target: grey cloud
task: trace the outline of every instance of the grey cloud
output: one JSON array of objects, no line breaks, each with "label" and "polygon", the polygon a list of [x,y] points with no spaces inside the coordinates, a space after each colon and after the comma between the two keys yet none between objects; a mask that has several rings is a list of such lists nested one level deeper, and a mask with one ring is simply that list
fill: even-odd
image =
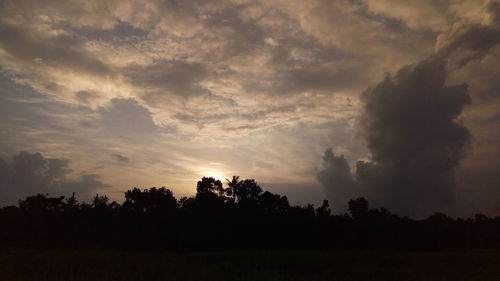
[{"label": "grey cloud", "polygon": [[435,30],[441,30],[449,25],[457,17],[452,11],[453,2],[464,4],[464,0],[460,1],[440,0],[407,0],[403,2],[399,1],[385,0],[364,0],[370,13],[377,15],[382,16],[401,21],[407,26],[413,29],[420,30],[424,29]]},{"label": "grey cloud", "polygon": [[105,188],[109,187],[109,185],[101,181],[101,176],[97,174],[85,174],[81,175],[79,179],[74,181],[65,181],[60,184],[60,190],[64,192],[67,196],[68,195],[74,192],[80,200],[89,200],[93,194]]},{"label": "grey cloud", "polygon": [[[235,79],[242,85],[245,92],[252,93],[261,93],[268,96],[279,95],[291,95],[310,91],[331,92],[355,87],[369,79],[369,73],[365,63],[360,62],[367,57],[322,44],[320,41],[303,31],[293,18],[275,8],[271,8],[258,16],[245,16],[245,5],[220,10],[218,13],[212,14],[203,22],[210,34],[215,34],[213,40],[220,42],[215,45],[217,54],[208,53],[207,60],[212,61],[215,57],[221,59],[225,63],[229,63],[231,67],[225,71],[218,72],[218,76]],[[266,56],[267,60],[263,73],[254,73],[252,78],[248,79],[235,69],[241,68],[227,57],[238,56],[243,60],[247,55]],[[259,22],[272,22],[272,26],[267,26]],[[272,40],[273,44],[266,43],[266,39]],[[279,22],[288,22],[288,24],[283,24]]]},{"label": "grey cloud", "polygon": [[317,174],[318,181],[322,184],[325,189],[327,198],[331,201],[332,204],[339,206],[336,210],[341,212],[347,210],[347,201],[361,194],[360,184],[353,178],[349,165],[343,155],[338,156],[334,155],[332,149],[327,149],[324,154],[323,159],[324,169]]},{"label": "grey cloud", "polygon": [[183,113],[179,113],[174,116],[175,118],[184,122],[194,123],[198,122],[197,118],[193,115]]},{"label": "grey cloud", "polygon": [[[211,113],[210,110],[197,112],[192,114],[184,113],[178,113],[174,115],[176,119],[185,123],[193,124],[197,125],[200,129],[203,128],[205,123],[224,121],[243,122],[243,125],[235,126],[231,124],[227,127],[223,128],[224,131],[228,131],[251,130],[259,128],[259,125],[254,123],[263,120],[272,115],[279,115],[287,113],[292,113],[297,110],[297,106],[293,105],[284,105],[282,106],[269,106],[268,108],[249,113],[239,112],[236,108],[235,112],[230,113],[216,114]],[[302,107],[307,107],[312,105],[305,105]],[[246,124],[250,122],[253,124]]]},{"label": "grey cloud", "polygon": [[148,95],[153,95],[152,97],[148,96],[144,97],[146,101],[154,99],[158,96],[168,93],[181,96],[186,96],[196,95],[207,91],[199,84],[205,79],[210,76],[207,67],[201,63],[180,61],[157,61],[152,64],[146,66],[134,65],[130,66],[125,70],[125,74],[130,80],[136,86],[151,90]]},{"label": "grey cloud", "polygon": [[223,129],[226,131],[230,131],[228,132],[235,131],[241,131],[250,130],[248,131],[254,130],[258,128],[258,126],[254,125],[240,125],[242,126],[228,127]]},{"label": "grey cloud", "polygon": [[72,171],[69,168],[69,160],[65,159],[51,158],[46,158],[39,153],[20,152],[9,161],[0,158],[0,204],[15,204],[18,200],[31,195],[48,193],[52,195],[68,195],[76,191],[81,197],[86,198],[97,189],[103,188],[109,186],[99,180],[99,175],[91,174],[83,174],[80,179],[71,181],[66,180],[66,176]]},{"label": "grey cloud", "polygon": [[[270,182],[268,183],[264,182],[260,184],[265,188],[265,189],[278,194],[286,194],[287,197],[291,204],[296,204],[300,205],[313,204],[316,206],[320,205],[324,199],[323,193],[320,185],[316,182],[306,182],[302,183],[292,182]],[[333,209],[338,210],[339,206],[334,203],[330,202]]]},{"label": "grey cloud", "polygon": [[399,160],[398,157],[407,157],[407,151],[419,151],[426,148],[430,148],[435,144],[447,146],[451,144],[458,148],[465,144],[468,134],[464,128],[453,120],[461,113],[463,105],[470,103],[466,85],[450,86],[444,86],[446,77],[445,67],[446,61],[430,59],[421,62],[417,65],[403,68],[392,77],[388,77],[375,87],[367,90],[362,97],[365,104],[362,124],[367,134],[368,146],[371,150],[374,161],[384,161],[388,159]]},{"label": "grey cloud", "polygon": [[353,54],[335,47],[323,45],[318,41],[305,34],[300,34],[299,38],[289,38],[277,40],[279,45],[273,48],[269,52],[271,55],[265,67],[273,70],[272,74],[268,77],[263,77],[263,81],[251,81],[244,84],[245,89],[249,91],[261,91],[270,94],[284,95],[301,93],[309,91],[326,92],[338,91],[356,87],[369,79],[366,63],[367,57],[361,54]]},{"label": "grey cloud", "polygon": [[225,97],[218,95],[217,95],[213,93],[210,92],[206,93],[208,99],[215,101],[225,106],[232,107],[234,108],[238,106],[238,104],[234,99]]},{"label": "grey cloud", "polygon": [[472,133],[480,133],[483,129],[488,133],[475,136],[473,143],[474,145],[472,150],[464,161],[462,161],[457,173],[457,202],[456,206],[452,206],[450,210],[465,216],[467,211],[472,209],[478,212],[488,214],[498,214],[500,211],[500,147],[496,146],[500,139],[500,121],[488,121],[488,122],[477,124],[471,129]]},{"label": "grey cloud", "polygon": [[488,25],[493,26],[497,28],[500,28],[500,3],[495,0],[490,0],[486,3],[485,8],[484,23]]},{"label": "grey cloud", "polygon": [[97,97],[97,94],[95,93],[90,92],[86,91],[80,91],[76,93],[75,96],[77,100],[85,104],[89,104],[90,103],[92,99]]},{"label": "grey cloud", "polygon": [[[361,37],[356,37],[356,49],[350,49],[345,46],[335,46],[327,44],[298,27],[283,30],[279,33],[268,32],[267,36],[274,37],[275,45],[264,50],[270,55],[265,67],[270,71],[260,81],[252,80],[243,82],[244,89],[249,92],[261,92],[271,95],[287,95],[308,92],[333,93],[331,92],[361,89],[365,85],[372,82],[374,72],[380,65],[380,55],[377,50],[383,49],[388,53],[394,53],[393,57],[399,57],[408,55],[417,56],[425,50],[423,42],[429,43],[428,48],[433,41],[435,34],[430,34],[423,32],[418,33],[398,26],[394,21],[369,14],[364,9],[355,9],[353,13],[357,13],[356,24],[362,25],[365,21],[371,25],[376,26],[376,30],[370,30],[369,43],[365,42],[369,38]],[[330,22],[325,17],[318,21],[318,26],[313,30],[332,29],[338,29],[339,24]],[[343,35],[334,33],[337,40],[350,42],[352,36],[345,40]],[[339,11],[333,9],[332,13],[328,14],[328,18]],[[336,5],[327,5],[323,2],[328,9]],[[290,33],[290,36],[283,36],[283,33]],[[292,18],[287,20],[294,22]],[[362,48],[358,47],[367,44]],[[349,24],[347,19],[345,24]]]},{"label": "grey cloud", "polygon": [[87,120],[83,120],[78,122],[78,126],[80,126],[80,127],[89,129],[92,128],[96,128],[96,125],[92,122]]},{"label": "grey cloud", "polygon": [[278,106],[271,106],[266,109],[259,110],[252,113],[246,113],[238,114],[239,117],[245,120],[252,121],[254,121],[262,119],[269,115],[274,114],[294,113],[297,109],[297,106],[293,105],[280,105]]},{"label": "grey cloud", "polygon": [[438,210],[451,202],[455,186],[454,169],[464,154],[464,150],[470,142],[470,135],[467,129],[455,121],[465,104],[471,103],[467,91],[467,87],[463,85],[448,87],[444,86],[446,75],[444,61],[427,60],[420,63],[413,68],[404,68],[397,73],[394,78],[388,78],[374,88],[367,91],[364,96],[365,106],[363,125],[374,164],[360,163],[357,178],[370,189],[369,193],[375,204],[385,206],[402,214],[421,215]]},{"label": "grey cloud", "polygon": [[350,86],[354,86],[363,80],[362,73],[358,73],[359,75],[354,75],[354,73],[359,71],[360,69],[356,67],[347,67],[336,71],[334,67],[317,67],[311,66],[310,68],[306,66],[298,69],[294,69],[278,74],[279,79],[274,90],[277,94],[300,93],[308,91],[337,91],[346,89]]},{"label": "grey cloud", "polygon": [[490,50],[494,46],[500,43],[500,5],[495,1],[489,1],[485,7],[483,24],[472,24],[460,23],[456,24],[449,30],[440,35],[437,43],[438,55],[447,57],[455,53],[464,53],[459,55],[458,64],[461,67],[473,60],[482,59]]},{"label": "grey cloud", "polygon": [[244,6],[240,5],[223,9],[215,13],[210,14],[204,22],[208,29],[215,33],[215,37],[222,37],[220,42],[224,42],[224,47],[222,51],[223,56],[229,57],[257,51],[264,45],[264,40],[266,35],[264,29],[253,20],[245,20],[241,17],[244,12]]},{"label": "grey cloud", "polygon": [[114,26],[117,20],[115,16],[118,11],[114,10],[115,5],[114,1],[94,1],[90,0],[87,5],[81,5],[81,1],[76,1],[70,0],[66,1],[50,0],[20,0],[16,1],[0,1],[2,17],[22,16],[24,20],[29,21],[42,18],[47,23],[47,18],[39,17],[48,15],[51,16],[50,23],[65,23],[74,26],[94,26],[106,29]]},{"label": "grey cloud", "polygon": [[[471,102],[465,85],[445,86],[445,61],[437,59],[429,59],[421,62],[414,66],[406,67],[397,72],[393,77],[388,77],[376,86],[367,90],[363,95],[364,111],[361,122],[367,141],[367,146],[371,153],[371,162],[357,162],[356,181],[362,186],[364,195],[376,206],[382,206],[400,214],[415,216],[422,216],[442,209],[451,203],[456,185],[454,177],[455,169],[470,142],[470,135],[468,130],[456,121],[457,116],[461,113],[463,106]],[[348,173],[337,174],[327,169],[322,172],[331,177],[331,182],[341,181]],[[336,191],[340,187],[324,185],[329,190]]]},{"label": "grey cloud", "polygon": [[136,101],[132,99],[113,99],[110,106],[107,108],[101,108],[99,112],[101,116],[100,124],[105,130],[105,132],[116,138],[135,143],[142,143],[151,141],[151,137],[158,135],[158,130],[151,117],[151,113]]},{"label": "grey cloud", "polygon": [[112,29],[102,29],[90,26],[69,27],[71,30],[81,36],[95,40],[101,40],[108,41],[116,39],[129,39],[135,37],[143,37],[147,35],[149,31],[139,28],[135,27],[129,23],[118,21]]},{"label": "grey cloud", "polygon": [[[467,56],[459,64],[463,66],[475,59],[481,58],[494,46],[498,44],[496,30],[484,25],[463,25],[458,33],[454,29],[448,33],[447,42],[431,57],[416,64],[402,68],[392,76],[388,76],[376,86],[365,91],[362,97],[364,104],[361,125],[371,156],[371,161],[358,161],[354,182],[361,187],[364,195],[376,206],[382,206],[404,215],[421,216],[449,208],[457,193],[456,170],[471,142],[470,131],[456,120],[462,112],[464,106],[471,103],[467,84],[449,86],[445,83],[448,76],[446,67],[449,59],[453,59],[457,52],[468,50]],[[351,174],[346,162],[327,151],[325,155],[326,168],[317,176],[329,192],[339,192],[351,185]],[[342,163],[337,165],[337,169],[329,168],[328,163]]]},{"label": "grey cloud", "polygon": [[120,154],[114,154],[110,155],[119,163],[121,164],[125,164],[130,162],[130,159],[127,157]]},{"label": "grey cloud", "polygon": [[446,38],[452,42],[442,42],[440,52],[445,54],[445,57],[449,52],[466,51],[471,51],[473,54],[466,53],[459,59],[458,64],[460,66],[464,66],[472,60],[483,58],[493,46],[497,45],[500,41],[500,30],[481,25],[476,25],[474,26],[465,28],[462,30],[456,30],[454,34],[448,35],[452,38]]},{"label": "grey cloud", "polygon": [[9,54],[21,60],[29,63],[33,63],[35,59],[47,64],[67,69],[71,69],[99,75],[107,75],[112,73],[110,67],[106,65],[83,49],[83,42],[73,37],[66,35],[60,35],[49,37],[45,37],[40,33],[23,26],[15,26],[0,22],[0,47]]}]

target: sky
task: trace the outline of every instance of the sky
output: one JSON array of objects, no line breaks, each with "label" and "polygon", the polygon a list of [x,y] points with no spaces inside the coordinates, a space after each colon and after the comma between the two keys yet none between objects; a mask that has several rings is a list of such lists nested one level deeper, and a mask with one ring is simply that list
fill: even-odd
[{"label": "sky", "polygon": [[83,201],[98,193],[119,201],[123,200],[123,192],[133,187],[167,186],[177,197],[194,195],[196,182],[204,175],[223,180],[233,175],[256,179],[266,190],[286,195],[293,204],[319,203],[328,198],[334,212],[344,212],[349,199],[364,195],[373,207],[384,207],[398,214],[419,217],[442,211],[454,216],[470,216],[477,213],[500,216],[500,4],[491,0],[265,0],[198,1],[122,0],[112,1],[0,0],[0,205],[15,204],[18,199],[37,193],[69,196],[73,191]]}]

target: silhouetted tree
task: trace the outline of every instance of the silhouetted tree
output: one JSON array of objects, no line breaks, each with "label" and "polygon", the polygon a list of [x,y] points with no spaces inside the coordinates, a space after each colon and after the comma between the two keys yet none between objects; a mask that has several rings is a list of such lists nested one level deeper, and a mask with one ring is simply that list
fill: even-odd
[{"label": "silhouetted tree", "polygon": [[64,197],[63,196],[59,197],[48,197],[48,194],[44,195],[40,194],[36,194],[38,195],[28,197],[24,200],[19,200],[19,206],[21,210],[28,212],[38,213],[55,212],[59,211],[62,209]]},{"label": "silhouetted tree", "polygon": [[361,197],[353,200],[349,200],[348,204],[349,206],[349,211],[354,219],[357,220],[364,218],[368,213],[369,207],[368,202],[365,198]]},{"label": "silhouetted tree", "polygon": [[64,213],[68,214],[69,213],[74,213],[78,210],[79,206],[78,201],[75,196],[75,193],[73,192],[72,196],[68,198],[63,202],[63,206],[62,206]]},{"label": "silhouetted tree", "polygon": [[266,191],[260,195],[258,199],[258,203],[261,208],[266,211],[285,212],[290,208],[289,203],[286,196],[281,196],[277,194],[274,194],[268,191]]},{"label": "silhouetted tree", "polygon": [[96,209],[107,208],[108,206],[109,199],[108,197],[104,195],[105,196],[99,196],[97,193],[96,195],[93,199],[92,203],[92,207]]},{"label": "silhouetted tree", "polygon": [[225,191],[228,196],[235,197],[235,189],[237,189],[239,184],[240,184],[239,176],[233,176],[231,180],[227,179],[226,180],[228,187]]},{"label": "silhouetted tree", "polygon": [[361,197],[348,201],[350,214],[332,215],[327,199],[317,208],[310,204],[303,206],[290,206],[287,197],[265,191],[252,179],[241,180],[237,175],[227,182],[228,189],[224,189],[220,181],[206,176],[198,182],[196,196],[184,197],[177,201],[171,190],[164,187],[143,189],[134,188],[125,192],[125,200],[122,205],[109,200],[107,196],[96,195],[90,203],[79,203],[74,195],[67,199],[39,194],[19,201],[19,208],[12,206],[0,208],[0,246],[13,247],[17,245],[116,247],[129,249],[180,250],[203,249],[296,249],[351,248],[406,249],[459,249],[500,247],[500,217],[492,218],[479,214],[472,219],[454,219],[442,213],[437,213],[424,220],[416,220],[397,216],[384,209],[370,209],[367,199]]},{"label": "silhouetted tree", "polygon": [[196,196],[204,195],[209,194],[214,194],[219,196],[223,196],[224,194],[224,189],[221,181],[216,179],[212,177],[203,177],[197,184],[197,192]]},{"label": "silhouetted tree", "polygon": [[323,202],[321,206],[316,209],[316,214],[320,217],[328,217],[331,215],[331,211],[328,200],[323,200]]},{"label": "silhouetted tree", "polygon": [[125,193],[125,201],[123,204],[124,209],[132,211],[136,213],[170,213],[177,209],[178,205],[177,201],[173,195],[172,191],[164,187],[159,188],[153,187],[142,191],[136,187],[130,190]]},{"label": "silhouetted tree", "polygon": [[233,191],[234,189],[234,195],[237,201],[257,201],[259,197],[259,196],[262,192],[263,191],[259,184],[253,179],[247,179],[242,181],[238,182],[238,184],[234,186]]}]

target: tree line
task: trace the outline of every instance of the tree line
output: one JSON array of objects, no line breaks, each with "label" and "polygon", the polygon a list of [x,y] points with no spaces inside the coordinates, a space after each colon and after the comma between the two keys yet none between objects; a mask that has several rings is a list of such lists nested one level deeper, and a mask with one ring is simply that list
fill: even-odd
[{"label": "tree line", "polygon": [[68,198],[39,194],[20,200],[18,206],[8,206],[0,209],[0,247],[101,247],[123,249],[156,250],[180,250],[275,249],[422,249],[426,250],[445,249],[487,249],[500,248],[500,216],[492,219],[480,213],[469,219],[452,218],[442,213],[437,213],[423,220],[416,220],[394,214],[383,208],[370,208],[366,198],[358,198],[349,201],[349,213],[332,215],[328,201],[324,200],[321,206],[315,207],[311,204],[304,206],[291,206],[287,197],[264,190],[254,179],[241,180],[236,175],[224,185],[221,181],[210,177],[203,177],[197,184],[195,196],[176,199],[171,190],[164,187],[144,189],[134,188],[125,192],[125,201],[121,204],[96,194],[91,203],[79,202],[74,195]]}]

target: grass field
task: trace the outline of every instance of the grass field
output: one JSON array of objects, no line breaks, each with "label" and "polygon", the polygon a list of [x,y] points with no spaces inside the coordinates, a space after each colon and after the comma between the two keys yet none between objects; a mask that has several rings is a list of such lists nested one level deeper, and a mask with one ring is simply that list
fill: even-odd
[{"label": "grass field", "polygon": [[25,280],[95,281],[124,280],[138,281],[149,280],[220,280],[271,280],[275,281],[284,280],[437,280],[500,281],[500,252],[490,251],[424,252],[395,252],[369,251],[329,252],[314,251],[230,252],[191,253],[187,254],[166,253],[162,254],[97,250],[63,251],[59,250],[5,250],[0,252],[0,280],[6,281]]}]

